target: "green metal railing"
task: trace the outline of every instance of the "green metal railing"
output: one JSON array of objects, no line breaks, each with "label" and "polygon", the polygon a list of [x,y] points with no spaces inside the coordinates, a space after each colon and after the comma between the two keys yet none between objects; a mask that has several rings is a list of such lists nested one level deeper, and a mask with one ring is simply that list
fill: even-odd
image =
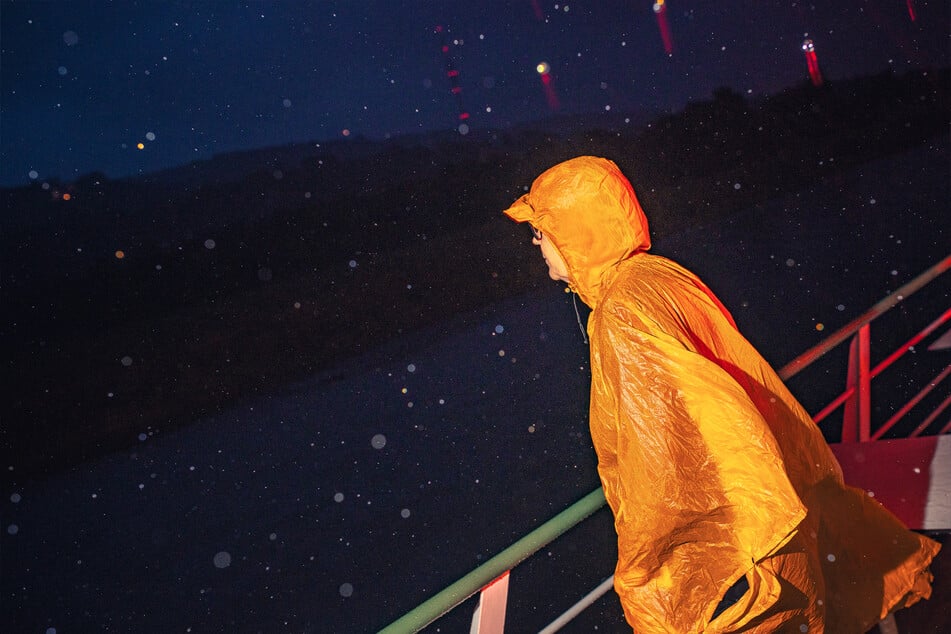
[{"label": "green metal railing", "polygon": [[[603,489],[599,487],[492,558],[381,630],[378,634],[401,634],[419,631],[453,609],[503,574],[510,570],[605,505]],[[783,380],[788,380],[817,359],[844,341],[852,337],[874,319],[896,306],[951,267],[951,254],[877,303],[867,311],[783,367],[778,373]]]},{"label": "green metal railing", "polygon": [[599,487],[486,562],[380,631],[380,634],[400,634],[419,631],[479,591],[490,582],[511,569],[595,512],[605,504],[603,490]]}]

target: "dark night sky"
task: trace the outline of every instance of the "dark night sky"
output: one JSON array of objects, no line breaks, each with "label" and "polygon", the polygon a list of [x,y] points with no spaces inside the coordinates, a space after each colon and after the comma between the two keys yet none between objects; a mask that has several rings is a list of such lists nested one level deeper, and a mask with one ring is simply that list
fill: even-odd
[{"label": "dark night sky", "polygon": [[826,79],[834,80],[896,69],[948,66],[949,17],[947,0],[876,0],[814,3],[773,1],[667,2],[667,15],[673,39],[673,56],[667,57],[650,0],[436,2],[429,0],[372,0],[331,2],[15,1],[0,2],[2,100],[0,104],[0,186],[57,178],[69,180],[97,169],[112,177],[148,172],[233,150],[361,135],[374,138],[456,127],[459,103],[451,94],[437,23],[448,28],[449,55],[460,74],[461,99],[471,129],[497,128],[551,114],[535,65],[548,61],[561,112],[677,111],[690,99],[706,98],[720,85],[753,97],[774,93],[808,78],[801,42],[812,38]]}]

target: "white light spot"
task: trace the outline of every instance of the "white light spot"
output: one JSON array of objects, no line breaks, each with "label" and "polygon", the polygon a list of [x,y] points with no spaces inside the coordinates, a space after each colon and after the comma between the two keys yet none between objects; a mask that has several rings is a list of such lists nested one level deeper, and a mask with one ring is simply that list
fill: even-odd
[{"label": "white light spot", "polygon": [[35,170],[30,170],[28,174],[29,178],[33,180],[37,179],[39,175],[37,171]]},{"label": "white light spot", "polygon": [[407,367],[407,371],[411,373],[415,372],[416,368],[415,364],[410,363]]},{"label": "white light spot", "polygon": [[470,130],[469,126],[467,124],[463,123],[458,126],[458,132],[463,136],[468,134]]},{"label": "white light spot", "polygon": [[138,436],[138,440],[140,441],[144,441],[147,440],[147,434],[143,433],[140,433]]},{"label": "white light spot", "polygon": [[205,248],[210,250],[215,248],[216,244],[215,240],[209,238],[205,240],[204,244]]},{"label": "white light spot", "polygon": [[348,264],[351,269],[357,268],[358,264],[356,261],[357,260],[350,260]]},{"label": "white light spot", "polygon": [[802,624],[799,628],[800,632],[806,633],[807,631],[808,633],[808,627],[806,624]]},{"label": "white light spot", "polygon": [[409,509],[405,508],[401,510],[400,514],[402,518],[406,519],[410,517],[411,513]]},{"label": "white light spot", "polygon": [[498,352],[498,356],[500,357],[504,357],[506,353],[505,350],[501,350],[501,348]]},{"label": "white light spot", "polygon": [[274,541],[278,538],[277,537],[276,533],[273,533],[273,532],[269,534],[269,539],[270,541]]},{"label": "white light spot", "polygon": [[496,334],[502,334],[504,331],[504,327],[501,325],[496,325],[494,330]]},{"label": "white light spot", "polygon": [[349,598],[353,593],[354,589],[351,583],[343,583],[339,588],[339,592],[342,597]]},{"label": "white light spot", "polygon": [[154,133],[150,131],[151,132],[147,132],[145,136],[148,141],[154,141],[156,137]]},{"label": "white light spot", "polygon": [[387,441],[385,435],[381,434],[377,434],[372,437],[371,442],[371,446],[375,449],[379,450],[385,447]]},{"label": "white light spot", "polygon": [[834,562],[837,560],[836,559],[835,555],[830,553],[830,554],[827,555],[827,560],[830,562]]},{"label": "white light spot", "polygon": [[126,367],[132,366],[133,360],[130,356],[126,355],[121,360],[121,364]]},{"label": "white light spot", "polygon": [[740,190],[741,188],[741,184],[737,182],[733,186],[734,190]]},{"label": "white light spot", "polygon": [[292,105],[291,99],[286,98],[284,99],[283,99],[282,103],[285,108],[290,108]]},{"label": "white light spot", "polygon": [[343,493],[339,492],[335,493],[333,498],[335,502],[339,503],[343,501],[345,497]]},{"label": "white light spot", "polygon": [[921,469],[919,467],[915,467],[913,470],[914,473],[919,474],[921,473]]},{"label": "white light spot", "polygon": [[18,533],[19,529],[18,525],[14,524],[10,524],[7,529],[8,534],[12,535],[16,535]]},{"label": "white light spot", "polygon": [[788,267],[792,267],[795,266],[796,263],[794,259],[790,258],[786,260],[786,264]]},{"label": "white light spot", "polygon": [[229,567],[231,563],[231,555],[225,551],[221,551],[214,555],[213,562],[215,567],[221,569]]},{"label": "white light spot", "polygon": [[876,200],[875,198],[871,198],[869,201],[869,202],[871,205],[875,205],[877,201]]},{"label": "white light spot", "polygon": [[64,66],[59,66],[57,70],[58,74],[61,76],[65,76],[68,72],[67,68]]},{"label": "white light spot", "polygon": [[12,493],[10,497],[11,502],[15,504],[20,502],[22,499],[20,494],[18,493]]},{"label": "white light spot", "polygon": [[57,631],[55,627],[49,627],[45,632],[45,634],[57,634]]},{"label": "white light spot", "polygon": [[845,306],[842,304],[838,304],[836,307],[837,311],[841,311],[840,312],[845,310]]}]

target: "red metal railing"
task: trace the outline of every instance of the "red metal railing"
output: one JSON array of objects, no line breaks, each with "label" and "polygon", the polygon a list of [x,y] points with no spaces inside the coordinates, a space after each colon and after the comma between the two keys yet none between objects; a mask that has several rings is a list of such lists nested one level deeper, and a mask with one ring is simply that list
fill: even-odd
[{"label": "red metal railing", "polygon": [[[851,338],[846,389],[812,418],[818,423],[844,404],[842,442],[878,440],[890,430],[933,390],[951,374],[951,363],[873,433],[871,429],[871,381],[894,363],[917,344],[951,319],[951,308],[946,309],[940,316],[877,364],[874,368],[870,368],[870,322],[900,303],[951,267],[951,254],[847,324],[816,346],[800,355],[781,369],[779,373],[784,382],[843,342]],[[951,403],[950,396],[934,410],[909,436],[914,437],[924,432]],[[951,427],[950,421],[939,433],[946,433]]]}]

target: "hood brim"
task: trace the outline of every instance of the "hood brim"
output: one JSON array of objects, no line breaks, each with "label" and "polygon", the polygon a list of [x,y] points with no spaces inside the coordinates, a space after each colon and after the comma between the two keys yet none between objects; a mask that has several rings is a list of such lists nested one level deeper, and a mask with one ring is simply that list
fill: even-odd
[{"label": "hood brim", "polygon": [[527,202],[529,194],[525,194],[517,200],[507,209],[502,212],[513,220],[520,223],[525,222],[531,222],[535,214],[534,210],[531,205]]}]

